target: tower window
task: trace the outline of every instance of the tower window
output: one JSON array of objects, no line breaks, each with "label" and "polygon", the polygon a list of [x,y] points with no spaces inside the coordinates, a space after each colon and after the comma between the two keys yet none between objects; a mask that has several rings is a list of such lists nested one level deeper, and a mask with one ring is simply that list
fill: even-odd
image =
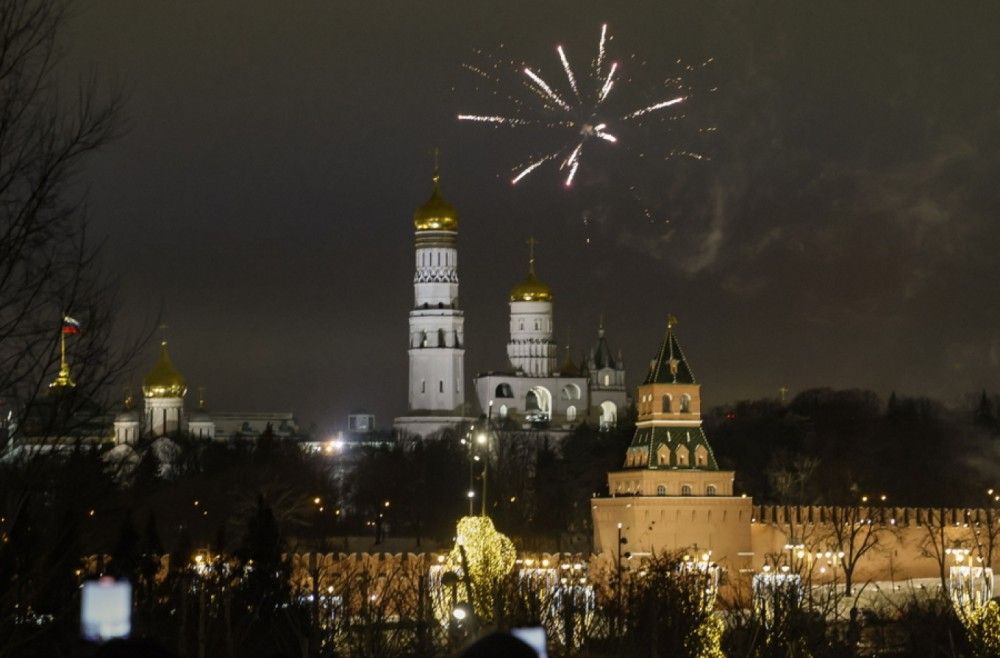
[{"label": "tower window", "polygon": [[690,413],[690,409],[691,397],[688,393],[681,396],[680,409],[680,413]]},{"label": "tower window", "polygon": [[423,380],[421,382],[421,393],[426,393],[426,382],[427,381]]},{"label": "tower window", "polygon": [[442,393],[444,392],[443,380],[439,380],[439,392]]},{"label": "tower window", "polygon": [[681,495],[684,496],[691,496],[692,494],[692,489],[691,485],[687,484],[683,484],[681,488]]},{"label": "tower window", "polygon": [[657,496],[666,496],[666,486],[661,484],[657,486],[656,492]]},{"label": "tower window", "polygon": [[717,495],[717,489],[715,485],[713,484],[709,484],[706,488],[706,495],[709,496],[713,496]]},{"label": "tower window", "polygon": [[670,395],[663,395],[661,402],[661,413],[671,413],[671,404],[672,400]]}]

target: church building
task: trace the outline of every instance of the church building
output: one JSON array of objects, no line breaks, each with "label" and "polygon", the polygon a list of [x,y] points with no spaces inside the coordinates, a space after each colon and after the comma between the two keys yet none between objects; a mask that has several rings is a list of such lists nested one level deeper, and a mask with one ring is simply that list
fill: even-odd
[{"label": "church building", "polygon": [[623,361],[620,352],[616,359],[608,346],[602,321],[596,344],[578,366],[567,349],[562,363],[557,365],[557,345],[554,338],[553,291],[536,276],[534,249],[535,241],[531,238],[528,273],[525,279],[513,287],[509,296],[509,341],[506,347],[510,368],[476,375],[474,384],[480,408],[499,419],[508,419],[527,428],[554,430],[569,430],[585,420],[607,429],[615,425],[620,411],[628,404]]},{"label": "church building", "polygon": [[167,341],[163,340],[160,345],[159,359],[143,379],[142,389],[144,405],[141,413],[135,409],[132,394],[127,394],[122,410],[114,418],[114,442],[118,445],[134,445],[142,438],[153,438],[184,433],[196,438],[222,440],[241,438],[253,439],[261,435],[269,426],[276,437],[287,438],[298,436],[298,429],[292,412],[208,412],[203,395],[199,397],[196,409],[186,410],[185,400],[188,390],[185,378],[174,366],[169,353]]}]

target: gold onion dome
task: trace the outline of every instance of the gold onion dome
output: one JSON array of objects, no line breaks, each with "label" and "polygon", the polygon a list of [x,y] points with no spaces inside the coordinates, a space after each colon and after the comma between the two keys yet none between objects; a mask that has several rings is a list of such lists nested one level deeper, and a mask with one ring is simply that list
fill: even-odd
[{"label": "gold onion dome", "polygon": [[552,301],[552,293],[550,288],[536,277],[532,271],[528,276],[511,290],[510,297],[510,302],[526,301],[524,302],[541,301]]},{"label": "gold onion dome", "polygon": [[531,302],[552,301],[552,296],[551,289],[537,278],[535,272],[535,264],[534,247],[537,242],[533,237],[528,240],[529,248],[529,271],[527,277],[519,283],[511,290],[510,297],[511,302]]},{"label": "gold onion dome", "polygon": [[440,174],[436,171],[433,177],[433,189],[430,198],[414,212],[414,226],[417,231],[458,231],[458,214],[454,207],[444,200],[440,193]]},{"label": "gold onion dome", "polygon": [[175,368],[170,359],[166,341],[161,341],[160,359],[150,372],[145,376],[143,384],[143,392],[146,398],[170,398],[183,397],[187,390],[184,378]]}]

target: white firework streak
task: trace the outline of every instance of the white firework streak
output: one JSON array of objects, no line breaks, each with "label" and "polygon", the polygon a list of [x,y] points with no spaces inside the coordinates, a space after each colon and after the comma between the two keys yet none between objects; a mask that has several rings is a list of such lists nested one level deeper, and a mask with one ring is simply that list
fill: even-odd
[{"label": "white firework streak", "polygon": [[634,118],[683,102],[687,97],[678,97],[676,98],[661,102],[645,107],[623,117],[623,121]]},{"label": "white firework streak", "polygon": [[530,78],[531,78],[548,97],[565,110],[569,111],[571,109],[569,105],[558,96],[549,86],[544,80],[537,75],[529,68],[524,67],[524,73]]},{"label": "white firework streak", "polygon": [[612,64],[607,77],[603,85],[597,102],[600,103],[604,101],[613,86],[613,77],[617,68],[617,62]]},{"label": "white firework streak", "polygon": [[527,120],[509,117],[489,115],[480,115],[460,114],[456,117],[461,121],[469,121],[510,125],[529,125],[533,122]]},{"label": "white firework streak", "polygon": [[605,132],[606,124],[602,123],[594,127],[594,135],[609,142],[615,143],[618,141],[616,137],[609,133]]},{"label": "white firework streak", "polygon": [[605,45],[607,29],[607,25],[605,22],[602,26],[595,69],[596,74],[599,75],[602,67],[605,54]]},{"label": "white firework streak", "polygon": [[581,140],[570,154],[564,161],[559,169],[570,168],[565,182],[565,186],[568,187],[572,185],[572,182],[579,167],[580,163],[580,157],[582,150],[583,143]]},{"label": "white firework streak", "polygon": [[571,166],[578,161],[582,149],[583,143],[581,140],[576,146],[572,152],[567,157],[560,166],[560,170]]},{"label": "white firework streak", "polygon": [[572,89],[578,100],[580,100],[580,94],[570,65],[563,49],[561,45],[556,47],[565,71],[567,78]]},{"label": "white firework streak", "polygon": [[572,165],[569,173],[565,182],[565,187],[571,187],[575,175],[579,166],[579,159],[572,164]]},{"label": "white firework streak", "polygon": [[515,185],[527,175],[547,161],[552,159],[558,154],[549,154],[531,163],[521,171],[512,179],[511,184]]}]

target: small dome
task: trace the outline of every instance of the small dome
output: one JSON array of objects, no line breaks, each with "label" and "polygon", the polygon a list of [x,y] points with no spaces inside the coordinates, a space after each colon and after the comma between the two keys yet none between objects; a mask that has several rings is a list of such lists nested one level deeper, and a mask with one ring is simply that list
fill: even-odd
[{"label": "small dome", "polygon": [[174,367],[170,359],[167,347],[167,341],[162,341],[159,361],[145,377],[143,387],[144,396],[148,398],[172,398],[183,397],[187,391],[184,378]]},{"label": "small dome", "polygon": [[458,214],[454,207],[444,200],[440,193],[440,175],[436,172],[433,177],[433,189],[430,198],[414,212],[414,226],[417,231],[458,231]]},{"label": "small dome", "polygon": [[528,276],[511,290],[510,295],[510,302],[552,301],[552,293],[550,288],[538,279],[532,271]]}]

